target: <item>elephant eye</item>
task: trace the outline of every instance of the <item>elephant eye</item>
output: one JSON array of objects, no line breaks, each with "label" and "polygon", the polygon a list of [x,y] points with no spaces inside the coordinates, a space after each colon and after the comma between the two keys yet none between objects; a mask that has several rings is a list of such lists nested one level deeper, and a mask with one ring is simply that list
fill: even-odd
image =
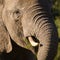
[{"label": "elephant eye", "polygon": [[20,12],[21,11],[17,10],[14,12],[18,15]]},{"label": "elephant eye", "polygon": [[21,19],[21,14],[20,10],[16,10],[13,12],[13,16],[15,21],[19,21],[20,17]]}]

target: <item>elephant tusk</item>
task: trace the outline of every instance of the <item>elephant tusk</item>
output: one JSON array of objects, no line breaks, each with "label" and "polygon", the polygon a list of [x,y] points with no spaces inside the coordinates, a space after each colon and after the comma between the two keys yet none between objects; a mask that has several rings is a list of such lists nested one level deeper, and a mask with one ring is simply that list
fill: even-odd
[{"label": "elephant tusk", "polygon": [[34,47],[38,45],[38,43],[34,41],[32,37],[28,37],[29,41],[30,42],[33,47],[34,45]]}]

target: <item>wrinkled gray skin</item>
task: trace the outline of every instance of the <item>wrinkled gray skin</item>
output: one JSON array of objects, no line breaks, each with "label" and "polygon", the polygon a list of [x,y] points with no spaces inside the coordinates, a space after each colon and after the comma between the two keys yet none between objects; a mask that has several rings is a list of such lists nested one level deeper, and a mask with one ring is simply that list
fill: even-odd
[{"label": "wrinkled gray skin", "polygon": [[[39,42],[37,54],[37,59],[40,60],[53,60],[55,56],[56,55],[58,42],[57,37],[57,33],[56,28],[53,21],[51,13],[51,3],[50,5],[51,1],[45,0],[5,0],[4,2],[4,6],[2,15],[3,21],[11,37],[19,46],[24,47],[24,44],[22,44],[22,40],[24,37],[28,37],[29,39],[30,35],[32,37],[33,36],[38,39]],[[22,39],[19,38],[22,37]]]}]

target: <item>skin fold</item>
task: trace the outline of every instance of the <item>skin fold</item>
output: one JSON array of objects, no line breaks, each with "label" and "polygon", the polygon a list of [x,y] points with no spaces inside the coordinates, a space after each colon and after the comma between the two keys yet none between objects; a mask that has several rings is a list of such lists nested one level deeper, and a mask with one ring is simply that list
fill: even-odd
[{"label": "skin fold", "polygon": [[[36,42],[38,46],[37,56],[37,60],[53,60],[56,55],[57,51],[58,41],[58,36],[55,24],[54,25],[53,18],[51,12],[51,1],[49,0],[50,1],[46,0],[5,0],[4,2],[4,6],[2,14],[2,18],[5,25],[9,33],[9,34],[13,40],[14,41],[16,41],[14,42],[20,46],[25,48],[26,45],[24,41],[23,40],[24,38],[28,38],[28,39],[33,46],[35,46],[37,45],[33,45],[36,43],[33,44],[32,42]],[[37,39],[38,41],[38,42],[36,41]]]}]

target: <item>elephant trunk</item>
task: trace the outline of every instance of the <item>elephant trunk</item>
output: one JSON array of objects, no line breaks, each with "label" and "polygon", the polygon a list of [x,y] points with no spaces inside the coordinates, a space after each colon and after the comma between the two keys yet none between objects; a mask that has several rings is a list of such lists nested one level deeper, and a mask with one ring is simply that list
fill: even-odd
[{"label": "elephant trunk", "polygon": [[[51,10],[49,10],[50,8],[46,6],[44,7],[45,6],[41,6],[38,4],[33,4],[33,6],[28,7],[25,11],[25,15],[23,16],[24,18],[23,17],[22,22],[24,34],[26,37],[29,36],[27,37],[31,36],[35,36],[39,41],[39,46],[37,56],[38,60],[53,60],[57,52],[57,48],[58,42],[57,37],[58,39],[57,35],[57,31],[55,26],[53,22],[53,20],[51,16]],[[32,43],[32,41],[29,42]],[[46,10],[46,8],[47,8],[47,9]],[[27,26],[28,26],[28,27],[27,28]]]}]

